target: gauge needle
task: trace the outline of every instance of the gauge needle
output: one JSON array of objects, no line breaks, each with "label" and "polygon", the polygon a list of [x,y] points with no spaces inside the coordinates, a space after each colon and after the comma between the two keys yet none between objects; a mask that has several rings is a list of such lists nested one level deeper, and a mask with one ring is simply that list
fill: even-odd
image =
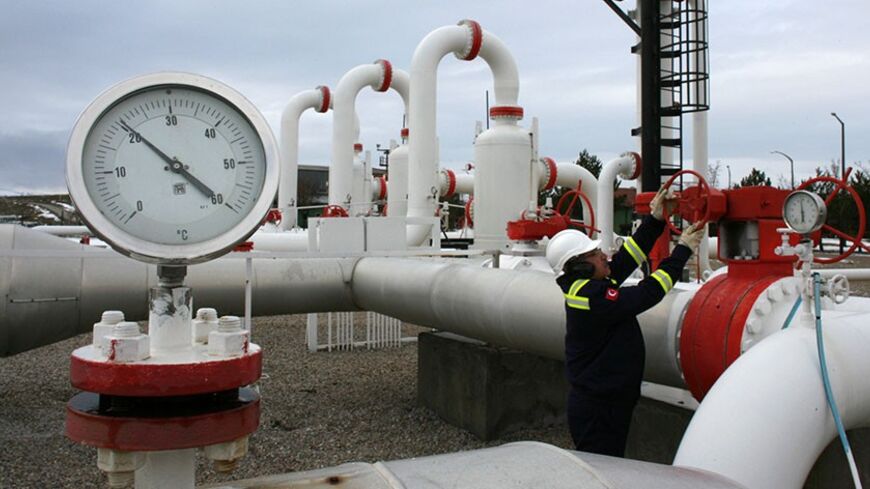
[{"label": "gauge needle", "polygon": [[142,142],[152,150],[162,159],[168,164],[172,172],[180,174],[186,178],[190,183],[208,197],[212,197],[216,194],[210,188],[184,168],[184,164],[176,158],[172,158],[158,148],[141,134],[130,127],[123,121],[119,121],[122,126],[127,130],[140,138]]}]

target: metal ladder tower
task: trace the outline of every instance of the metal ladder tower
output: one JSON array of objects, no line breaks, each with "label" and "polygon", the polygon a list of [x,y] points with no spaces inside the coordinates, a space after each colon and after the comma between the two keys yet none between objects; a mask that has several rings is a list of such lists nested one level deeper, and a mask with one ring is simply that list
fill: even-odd
[{"label": "metal ladder tower", "polygon": [[[632,53],[641,55],[641,126],[631,130],[631,135],[642,137],[643,176],[642,191],[656,191],[663,181],[683,168],[683,114],[709,110],[709,67],[706,0],[639,0],[635,18],[639,17],[640,25],[611,0],[603,0],[640,38],[640,42],[631,49]],[[662,161],[662,148],[672,148],[676,153],[672,161]]]}]

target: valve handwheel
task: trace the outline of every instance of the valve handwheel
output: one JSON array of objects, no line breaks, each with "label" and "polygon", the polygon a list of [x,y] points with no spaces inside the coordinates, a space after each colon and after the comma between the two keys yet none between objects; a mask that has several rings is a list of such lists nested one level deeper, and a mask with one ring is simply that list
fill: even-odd
[{"label": "valve handwheel", "polygon": [[827,176],[819,176],[806,181],[801,184],[797,189],[805,189],[816,183],[833,183],[835,187],[825,200],[825,205],[828,207],[840,191],[846,191],[854,202],[858,212],[857,218],[859,223],[857,232],[854,236],[826,224],[822,225],[822,233],[827,232],[837,237],[852,242],[851,246],[841,254],[830,258],[818,257],[814,257],[814,263],[827,264],[839,262],[850,255],[860,246],[865,247],[860,241],[864,235],[866,223],[865,210],[862,201],[860,197],[853,187],[848,184],[848,178],[852,168],[850,168],[843,179]]},{"label": "valve handwheel", "polygon": [[[559,200],[555,207],[556,212],[564,217],[568,225],[575,228],[583,231],[592,239],[595,233],[599,231],[595,226],[595,214],[590,200],[586,194],[582,192],[579,184],[576,189],[572,189],[566,192]],[[586,205],[589,211],[589,224],[584,223],[581,219],[572,219],[571,216],[577,205],[581,203],[581,199]]]},{"label": "valve handwheel", "polygon": [[[674,194],[678,197],[678,202],[676,210],[677,214],[693,223],[700,223],[704,225],[709,221],[711,212],[711,191],[707,182],[701,174],[693,170],[686,170],[675,172],[664,185],[666,192],[676,180],[677,177],[687,174],[694,176],[698,181],[696,187],[692,187],[682,192]],[[681,235],[681,231],[670,221],[667,206],[663,207],[663,218],[672,232],[677,235]]]},{"label": "valve handwheel", "polygon": [[321,217],[325,218],[332,217],[348,217],[348,213],[342,206],[338,205],[329,205],[324,208],[322,212]]}]

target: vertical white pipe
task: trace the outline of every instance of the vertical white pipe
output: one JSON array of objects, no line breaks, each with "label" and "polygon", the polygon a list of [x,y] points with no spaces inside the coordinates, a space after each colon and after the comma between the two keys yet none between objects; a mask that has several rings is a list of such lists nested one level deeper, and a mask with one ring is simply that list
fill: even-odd
[{"label": "vertical white pipe", "polygon": [[372,64],[357,66],[346,73],[337,84],[334,95],[335,99],[334,106],[332,158],[329,175],[329,205],[342,205],[347,210],[353,201],[352,182],[355,137],[354,130],[355,102],[358,94],[366,85],[377,91],[386,91],[390,86],[392,79],[392,68],[389,62],[381,59]]},{"label": "vertical white pipe", "polygon": [[280,138],[281,149],[280,153],[281,163],[281,168],[278,195],[278,206],[282,215],[280,229],[287,230],[296,226],[297,220],[298,162],[299,121],[303,112],[308,109],[314,109],[320,113],[326,112],[330,106],[331,94],[328,87],[322,86],[313,89],[304,91],[292,97],[282,112]]},{"label": "vertical white pipe", "polygon": [[[708,171],[708,140],[707,111],[702,111],[693,113],[693,158],[694,170],[706,178]],[[697,256],[700,261],[700,268],[702,273],[707,270],[711,270],[709,255],[709,243],[708,241],[709,225],[705,229],[704,239],[701,240],[699,250]]]},{"label": "vertical white pipe", "polygon": [[600,235],[601,243],[600,248],[610,257],[614,252],[613,215],[614,211],[613,206],[614,184],[617,177],[629,180],[637,178],[641,172],[641,163],[639,157],[636,153],[625,153],[619,157],[606,163],[603,168],[600,175],[596,209],[598,213],[595,219],[601,231]]},{"label": "vertical white pipe", "polygon": [[[517,69],[513,57],[497,37],[482,30],[475,21],[462,21],[459,25],[441,27],[427,35],[418,45],[412,57],[409,116],[409,129],[412,136],[409,143],[409,190],[408,215],[414,217],[434,217],[438,196],[438,151],[436,121],[437,68],[442,58],[452,52],[460,59],[473,60],[478,54],[487,62],[493,73],[496,105],[507,106],[516,106],[519,86]],[[428,235],[424,226],[408,226],[408,244],[414,246],[421,244]]]}]

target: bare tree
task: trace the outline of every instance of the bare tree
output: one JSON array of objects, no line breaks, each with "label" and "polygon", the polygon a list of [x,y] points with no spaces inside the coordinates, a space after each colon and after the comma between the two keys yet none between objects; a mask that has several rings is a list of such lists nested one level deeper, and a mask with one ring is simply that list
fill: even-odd
[{"label": "bare tree", "polygon": [[718,160],[713,164],[708,165],[707,170],[705,177],[708,183],[711,188],[718,188],[719,179],[719,175],[722,165],[722,161]]}]

